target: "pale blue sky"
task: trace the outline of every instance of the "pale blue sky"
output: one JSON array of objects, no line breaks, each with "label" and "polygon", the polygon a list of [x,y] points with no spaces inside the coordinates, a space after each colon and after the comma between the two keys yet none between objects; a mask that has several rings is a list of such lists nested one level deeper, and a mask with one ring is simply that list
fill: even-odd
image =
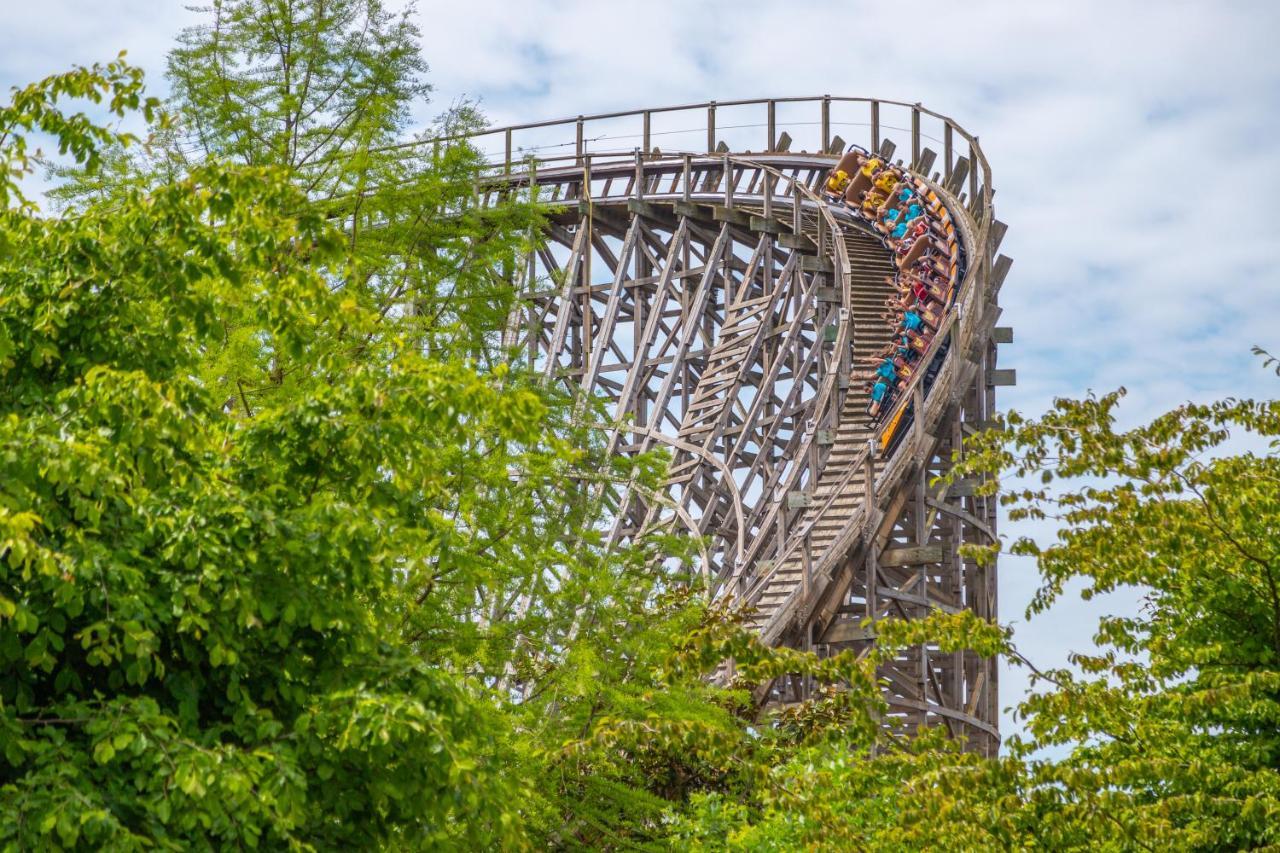
[{"label": "pale blue sky", "polygon": [[[417,13],[436,94],[418,115],[424,122],[459,97],[478,98],[496,124],[710,99],[829,94],[919,101],[977,132],[993,169],[997,215],[1011,227],[1002,249],[1016,261],[1000,299],[1016,342],[1001,351],[1001,365],[1018,369],[1019,386],[1001,391],[1000,405],[1036,413],[1056,397],[1128,387],[1123,418],[1137,421],[1186,401],[1228,396],[1274,396],[1279,383],[1248,352],[1253,343],[1280,351],[1280,249],[1273,198],[1280,192],[1280,103],[1280,3],[1090,0],[876,3],[817,0],[712,2],[543,0],[420,0]],[[179,0],[46,0],[40,4],[6,1],[0,8],[0,88],[75,64],[107,59],[125,47],[162,94],[164,55],[178,29],[194,17]],[[1067,651],[1087,645],[1097,613],[1136,607],[1133,594],[1087,604],[1071,599],[1028,625],[1021,614],[1036,582],[1033,564],[1007,559],[1001,569],[1001,621],[1016,623],[1018,645],[1041,666],[1061,664]],[[1001,685],[1006,706],[1022,693],[1022,676],[1010,671]]]}]

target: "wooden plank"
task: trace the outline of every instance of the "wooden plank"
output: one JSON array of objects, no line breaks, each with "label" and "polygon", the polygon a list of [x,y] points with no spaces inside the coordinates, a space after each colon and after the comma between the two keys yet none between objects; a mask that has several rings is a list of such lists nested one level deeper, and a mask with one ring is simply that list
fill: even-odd
[{"label": "wooden plank", "polygon": [[914,163],[912,169],[918,174],[926,176],[936,160],[936,152],[926,147],[922,150],[918,161]]},{"label": "wooden plank", "polygon": [[781,234],[786,232],[788,227],[783,221],[775,217],[766,217],[754,215],[749,215],[749,225],[752,230],[764,232],[772,234]]},{"label": "wooden plank", "polygon": [[896,567],[934,563],[940,563],[943,559],[943,549],[941,545],[922,545],[888,549],[881,552],[879,560],[880,565],[886,567]]},{"label": "wooden plank", "polygon": [[629,198],[627,204],[627,208],[629,212],[655,219],[667,220],[670,216],[670,209],[664,206],[634,198]]},{"label": "wooden plank", "polygon": [[860,626],[859,621],[847,620],[838,620],[830,625],[823,634],[819,642],[824,643],[838,643],[864,641],[874,639],[877,635],[873,628],[864,628]]},{"label": "wooden plank", "polygon": [[878,586],[876,590],[879,597],[887,600],[928,607],[952,614],[960,612],[959,608],[919,594],[905,593],[897,589],[882,586]]},{"label": "wooden plank", "polygon": [[798,491],[792,491],[787,494],[787,508],[792,509],[805,508],[811,506],[813,502],[812,495]]},{"label": "wooden plank", "polygon": [[993,328],[992,340],[998,344],[1009,344],[1013,342],[1013,331],[1012,327],[1004,326]]},{"label": "wooden plank", "polygon": [[1001,287],[1008,273],[1012,263],[1012,259],[1005,255],[999,255],[994,263],[988,287],[988,298],[994,295]]},{"label": "wooden plank", "polygon": [[989,234],[989,253],[993,255],[997,252],[1007,230],[1007,225],[998,219],[992,222]]},{"label": "wooden plank", "polygon": [[673,208],[677,214],[703,219],[710,219],[710,206],[691,202],[677,201],[673,204]]},{"label": "wooden plank", "polygon": [[721,205],[712,205],[712,218],[717,221],[739,225],[745,227],[750,227],[751,223],[751,218],[750,214],[736,209],[732,209]]},{"label": "wooden plank", "polygon": [[959,193],[969,172],[970,164],[968,159],[962,156],[957,159],[953,166],[952,173],[945,188],[954,195]]},{"label": "wooden plank", "polygon": [[1016,383],[1016,370],[1012,369],[995,369],[988,372],[987,387],[1014,386]]},{"label": "wooden plank", "polygon": [[777,243],[786,248],[812,252],[816,250],[816,243],[808,235],[801,233],[787,233],[779,236]]}]

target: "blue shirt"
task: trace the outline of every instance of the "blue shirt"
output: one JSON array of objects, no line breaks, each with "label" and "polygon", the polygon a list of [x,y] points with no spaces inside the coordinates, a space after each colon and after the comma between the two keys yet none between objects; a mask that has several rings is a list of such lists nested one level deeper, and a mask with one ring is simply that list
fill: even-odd
[{"label": "blue shirt", "polygon": [[917,204],[912,203],[907,209],[906,214],[903,220],[903,223],[908,223],[922,215],[922,208]]},{"label": "blue shirt", "polygon": [[871,395],[873,401],[878,402],[882,401],[888,389],[887,384],[882,380],[876,382],[872,390]]},{"label": "blue shirt", "polygon": [[904,328],[908,331],[918,331],[923,324],[923,320],[921,316],[914,311],[907,311],[904,316],[903,322]]},{"label": "blue shirt", "polygon": [[882,377],[887,381],[891,382],[896,380],[896,369],[891,359],[886,359],[880,366],[877,371],[877,375]]}]

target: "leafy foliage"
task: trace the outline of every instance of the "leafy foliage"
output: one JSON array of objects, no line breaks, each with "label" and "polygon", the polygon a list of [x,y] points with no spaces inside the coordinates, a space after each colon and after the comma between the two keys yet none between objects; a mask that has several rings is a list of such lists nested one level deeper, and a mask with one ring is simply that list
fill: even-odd
[{"label": "leafy foliage", "polygon": [[[341,239],[277,172],[208,164],[147,194],[129,190],[106,206],[51,221],[21,208],[2,212],[0,454],[0,726],[4,732],[2,838],[25,847],[58,843],[121,847],[211,845],[365,846],[396,836],[418,843],[460,832],[482,839],[502,835],[511,784],[484,758],[497,718],[462,677],[426,663],[394,638],[403,591],[386,502],[401,496],[378,463],[409,449],[404,480],[428,464],[417,448],[367,442],[367,457],[334,452],[406,416],[437,436],[462,435],[469,416],[498,395],[484,380],[445,366],[402,358],[395,371],[350,368],[335,331],[361,322],[359,311],[331,292],[322,265],[340,257]],[[231,420],[196,374],[219,331],[219,307],[231,300],[254,307],[264,345],[316,365],[307,404]],[[518,390],[504,399],[497,434],[514,438],[531,433],[541,409]],[[24,92],[24,112],[48,111],[71,83],[56,77]],[[137,76],[101,74],[98,84],[123,101],[137,96]],[[68,121],[52,123],[74,153],[94,142]]]},{"label": "leafy foliage", "polygon": [[[1103,653],[1073,656],[1081,674],[1060,670],[1039,675],[1055,688],[1022,703],[1031,743],[1014,745],[1016,755],[1036,747],[1071,746],[1070,756],[1059,762],[1031,762],[1034,779],[1053,807],[1044,809],[1039,831],[1080,847],[1108,836],[1134,848],[1257,847],[1280,841],[1280,554],[1275,545],[1280,521],[1280,403],[1230,400],[1207,405],[1187,404],[1130,431],[1115,431],[1113,413],[1123,391],[1081,401],[1061,401],[1038,422],[1010,416],[1007,434],[979,439],[969,465],[975,468],[1005,467],[1018,476],[1037,472],[1046,486],[1005,496],[1012,517],[1054,517],[1064,525],[1057,542],[1045,547],[1026,539],[1014,543],[1012,551],[1035,555],[1045,581],[1030,613],[1048,608],[1072,578],[1084,579],[1086,597],[1128,585],[1145,591],[1143,615],[1102,619],[1095,638]],[[1224,452],[1232,441],[1262,443],[1266,451]],[[1051,490],[1060,478],[1088,478],[1079,489]]]}]

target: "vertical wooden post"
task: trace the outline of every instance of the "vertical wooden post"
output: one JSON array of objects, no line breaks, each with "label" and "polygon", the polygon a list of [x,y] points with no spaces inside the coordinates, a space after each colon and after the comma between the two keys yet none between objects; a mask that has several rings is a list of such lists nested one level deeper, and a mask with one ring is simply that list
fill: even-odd
[{"label": "vertical wooden post", "polygon": [[[927,477],[927,466],[922,462],[915,477],[914,494],[915,511],[914,516],[915,528],[913,538],[917,545],[922,546],[928,544],[929,532],[926,528],[927,509],[925,481]],[[929,564],[922,562],[918,569],[917,593],[926,601],[920,608],[920,618],[926,618],[930,613],[928,574]],[[920,700],[927,701],[928,691],[929,659],[928,646],[922,642],[918,647],[920,674],[919,682]],[[916,412],[917,435],[921,434],[919,426],[920,420],[919,410]]]},{"label": "vertical wooden post", "polygon": [[685,154],[683,158],[683,181],[682,200],[687,203],[691,200],[691,155]]},{"label": "vertical wooden post", "polygon": [[638,148],[635,153],[635,178],[634,195],[638,199],[643,201],[645,186],[643,155]]},{"label": "vertical wooden post", "polygon": [[953,138],[953,124],[948,120],[945,125],[944,130],[944,154],[943,159],[944,163],[943,178],[944,184],[949,183],[953,170],[954,149]]},{"label": "vertical wooden post", "polygon": [[777,139],[776,132],[776,102],[771,99],[767,103],[767,133],[768,139],[765,151],[774,151]]},{"label": "vertical wooden post", "polygon": [[880,146],[880,102],[873,100],[870,105],[870,123],[871,143],[869,148],[873,155],[878,153]]},{"label": "vertical wooden post", "polygon": [[734,205],[733,168],[729,156],[725,155],[723,158],[723,165],[725,185],[725,207],[731,211]]},{"label": "vertical wooden post", "polygon": [[763,174],[763,214],[765,219],[771,219],[773,214],[774,175],[766,170]]},{"label": "vertical wooden post", "polygon": [[876,500],[874,474],[875,438],[870,438],[867,444],[867,452],[864,458],[864,495],[867,517],[870,519]]},{"label": "vertical wooden post", "polygon": [[913,108],[911,129],[912,139],[912,155],[911,165],[914,169],[920,160],[921,146],[920,111],[918,108]]},{"label": "vertical wooden post", "polygon": [[[924,437],[924,390],[922,381],[917,381],[913,388],[913,401],[914,413],[913,426],[914,438],[917,448],[921,447]],[[922,369],[924,365],[920,364],[917,369]],[[926,544],[920,541],[921,545]]]},{"label": "vertical wooden post", "polygon": [[807,602],[811,590],[812,576],[812,533],[810,529],[805,535],[802,551],[802,595]]},{"label": "vertical wooden post", "polygon": [[591,263],[593,243],[593,206],[591,186],[591,154],[586,154],[583,158],[583,188],[582,192],[587,204],[586,224],[587,232],[585,236],[581,258],[582,270],[580,284],[583,288],[580,365],[585,368],[589,362],[594,331],[593,326],[593,315],[591,309]]},{"label": "vertical wooden post", "polygon": [[824,95],[822,100],[821,113],[821,137],[822,153],[824,153],[830,148],[830,115],[831,95]]},{"label": "vertical wooden post", "polygon": [[642,147],[643,154],[648,157],[652,149],[651,144],[651,112],[646,110],[643,114]]},{"label": "vertical wooden post", "polygon": [[972,206],[978,197],[978,177],[977,173],[978,159],[974,144],[970,142],[969,151],[969,202]]},{"label": "vertical wooden post", "polygon": [[875,517],[876,496],[874,458],[876,450],[874,437],[867,442],[867,451],[864,458],[864,547],[867,551],[866,564],[867,569],[866,584],[866,616],[874,620],[877,612],[877,597],[876,590],[878,582],[877,549],[875,539]]},{"label": "vertical wooden post", "polygon": [[710,153],[714,152],[716,148],[716,112],[715,101],[711,101],[708,107],[707,114],[707,152]]},{"label": "vertical wooden post", "polygon": [[505,175],[511,173],[513,146],[512,131],[509,127],[505,132],[505,148],[504,171]]},{"label": "vertical wooden post", "polygon": [[581,164],[584,152],[584,117],[580,115],[577,120],[576,125],[576,159],[578,164]]},{"label": "vertical wooden post", "polygon": [[784,501],[785,495],[781,485],[777,485],[774,500],[780,503],[776,516],[776,539],[773,558],[776,560],[781,558],[786,539],[786,515],[787,509]]}]

